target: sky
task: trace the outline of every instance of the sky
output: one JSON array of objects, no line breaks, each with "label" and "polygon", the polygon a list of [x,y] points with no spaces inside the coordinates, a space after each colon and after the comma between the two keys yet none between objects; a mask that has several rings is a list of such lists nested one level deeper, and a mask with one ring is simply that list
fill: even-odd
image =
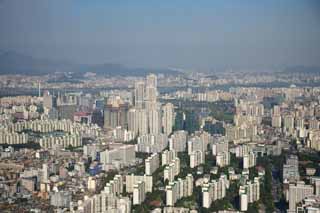
[{"label": "sky", "polygon": [[221,68],[236,69],[265,69],[283,66],[303,65],[308,66],[320,66],[320,0],[203,0],[56,0],[0,0],[0,51],[14,51],[36,57],[90,64],[101,63],[117,63],[129,66],[140,67],[166,67],[201,70],[212,70]]}]

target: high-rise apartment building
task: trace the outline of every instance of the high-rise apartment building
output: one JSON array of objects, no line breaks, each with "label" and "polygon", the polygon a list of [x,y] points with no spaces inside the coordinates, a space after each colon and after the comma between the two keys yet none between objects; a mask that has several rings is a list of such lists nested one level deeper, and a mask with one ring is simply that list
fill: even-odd
[{"label": "high-rise apartment building", "polygon": [[129,107],[128,103],[124,103],[121,99],[117,99],[117,101],[107,102],[104,111],[104,128],[114,128],[118,126],[120,126],[124,128],[126,128],[128,123],[128,117],[127,119]]},{"label": "high-rise apartment building", "polygon": [[178,152],[185,152],[187,147],[187,143],[188,133],[186,131],[182,130],[178,131],[175,131],[171,136],[169,139],[169,149]]},{"label": "high-rise apartment building", "polygon": [[314,187],[311,185],[306,185],[303,181],[299,181],[295,184],[290,184],[289,187],[288,197],[289,203],[289,207],[288,212],[292,213],[297,211],[296,210],[297,203],[301,202],[304,198],[313,194],[314,192]]},{"label": "high-rise apartment building", "polygon": [[153,154],[145,160],[145,174],[148,175],[152,175],[159,167],[159,154],[157,153],[155,153]]},{"label": "high-rise apartment building", "polygon": [[162,118],[163,132],[168,135],[170,135],[172,133],[174,122],[174,108],[173,104],[169,103],[168,103],[163,106],[162,107]]},{"label": "high-rise apartment building", "polygon": [[139,81],[135,83],[134,94],[134,100],[135,108],[140,109],[144,107],[145,95],[145,82],[143,81]]}]

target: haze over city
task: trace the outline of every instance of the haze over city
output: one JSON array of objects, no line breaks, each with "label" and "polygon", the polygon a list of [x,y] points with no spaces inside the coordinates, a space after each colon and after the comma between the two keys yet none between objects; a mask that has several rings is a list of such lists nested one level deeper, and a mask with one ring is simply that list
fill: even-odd
[{"label": "haze over city", "polygon": [[199,1],[186,0],[166,1],[104,1],[100,0],[90,1],[57,0],[53,1],[43,0],[22,1],[18,0],[1,0],[0,5],[0,48],[2,52],[13,51],[34,57],[89,64],[115,63],[133,67],[164,68],[172,67],[177,68],[208,70],[223,69],[274,69],[299,65],[306,66],[319,66],[320,30],[320,4],[318,0],[248,1],[213,1],[209,0]]},{"label": "haze over city", "polygon": [[131,0],[0,0],[0,213],[23,212],[48,213],[320,213],[320,0],[263,0],[257,1],[205,0],[201,1],[189,0]]}]

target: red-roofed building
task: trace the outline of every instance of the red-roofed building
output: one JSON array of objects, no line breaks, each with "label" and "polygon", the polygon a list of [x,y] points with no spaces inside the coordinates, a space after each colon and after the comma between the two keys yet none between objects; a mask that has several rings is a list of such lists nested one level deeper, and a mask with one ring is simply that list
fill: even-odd
[{"label": "red-roofed building", "polygon": [[88,124],[91,124],[92,120],[92,114],[88,112],[75,112],[74,115],[74,121],[76,122]]}]

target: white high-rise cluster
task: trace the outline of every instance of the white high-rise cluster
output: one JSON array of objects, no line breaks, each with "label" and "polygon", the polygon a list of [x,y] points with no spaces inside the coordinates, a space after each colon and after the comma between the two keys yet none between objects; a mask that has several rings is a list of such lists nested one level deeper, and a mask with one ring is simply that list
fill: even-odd
[{"label": "white high-rise cluster", "polygon": [[138,142],[136,146],[136,151],[140,152],[153,153],[160,152],[166,148],[168,144],[168,139],[167,135],[163,134],[155,134],[157,135],[150,134],[146,134],[148,135],[143,135],[138,137]]},{"label": "white high-rise cluster", "polygon": [[170,164],[165,167],[164,172],[164,180],[168,180],[169,182],[173,181],[175,176],[177,176],[180,172],[180,159],[177,157],[171,161]]},{"label": "white high-rise cluster", "polygon": [[0,144],[10,144],[8,145],[17,144],[26,144],[28,141],[28,135],[23,133],[21,134],[14,132],[13,133],[5,131],[0,131]]},{"label": "white high-rise cluster", "polygon": [[10,132],[20,132],[23,130],[31,130],[35,132],[47,133],[51,132],[62,131],[67,132],[71,134],[79,134],[87,136],[93,136],[95,137],[100,135],[101,129],[96,125],[92,125],[77,123],[73,122],[69,120],[34,120],[30,121],[25,121],[12,124],[5,126],[8,130]]},{"label": "white high-rise cluster", "polygon": [[235,99],[236,113],[234,116],[234,125],[229,125],[225,127],[226,131],[226,136],[229,141],[232,141],[236,144],[240,143],[244,143],[256,138],[258,134],[258,128],[261,124],[264,113],[264,108],[263,104],[259,103],[259,101],[255,99],[254,100],[248,99]]},{"label": "white high-rise cluster", "polygon": [[135,108],[130,109],[128,113],[128,129],[133,132],[137,135],[141,135],[150,134],[157,135],[163,133],[166,135],[170,135],[171,134],[174,122],[174,108],[173,104],[169,103],[161,107],[157,100],[157,94],[158,96],[157,87],[157,75],[151,74],[147,76],[145,81],[139,81],[135,83],[134,96],[134,100]]},{"label": "white high-rise cluster", "polygon": [[217,142],[216,140],[212,145],[212,152],[213,156],[216,156],[216,165],[220,167],[224,167],[228,165],[229,165],[230,161],[230,155],[229,151],[228,140],[224,137],[220,138],[219,137]]},{"label": "white high-rise cluster", "polygon": [[177,181],[169,182],[169,183],[166,187],[166,202],[167,206],[174,206],[177,201],[178,200],[184,197],[187,197],[192,195],[193,193],[193,183],[194,179],[192,175],[190,174],[188,174],[185,179],[183,179],[179,178]]},{"label": "white high-rise cluster", "polygon": [[115,128],[118,126],[122,126],[120,127],[126,128],[128,123],[128,117],[129,103],[125,102],[120,96],[116,95],[117,96],[109,96],[107,100],[106,101],[104,111],[104,128],[107,129],[111,128]]},{"label": "white high-rise cluster", "polygon": [[138,183],[140,181],[144,182],[145,192],[152,192],[153,182],[153,177],[151,176],[145,175],[141,176],[130,174],[132,175],[126,175],[126,192],[129,193],[133,193],[134,185]]},{"label": "white high-rise cluster", "polygon": [[188,152],[189,156],[192,152],[196,151],[200,151],[204,153],[208,150],[207,149],[208,143],[204,140],[200,139],[202,138],[198,136],[193,136],[195,137],[190,138],[188,142]]},{"label": "white high-rise cluster", "polygon": [[116,196],[122,194],[123,190],[123,179],[121,175],[117,175],[113,178],[114,179],[110,181],[105,185],[104,190],[105,193],[110,195],[114,195]]},{"label": "white high-rise cluster", "polygon": [[133,132],[136,134],[134,135],[144,135],[148,133],[148,120],[147,113],[146,109],[143,109],[133,108],[129,110],[128,115],[128,129]]},{"label": "white high-rise cluster", "polygon": [[134,164],[136,159],[135,156],[135,146],[133,145],[113,144],[110,144],[112,145],[109,145],[109,149],[103,150],[105,151],[100,152],[100,160],[103,165],[104,170],[108,170],[107,168],[110,166],[114,166],[120,168],[123,166],[127,166],[132,165]]},{"label": "white high-rise cluster", "polygon": [[112,132],[112,134],[113,138],[117,141],[122,141],[127,142],[132,140],[136,137],[135,136],[134,132],[130,131],[129,131],[125,129],[120,126],[119,126],[115,128],[114,128]]},{"label": "white high-rise cluster", "polygon": [[112,195],[108,194],[104,192],[99,193],[101,194],[95,194],[95,195],[91,197],[85,196],[83,200],[80,200],[76,203],[71,202],[70,205],[70,212],[73,213],[91,213],[112,212],[118,212],[125,213],[129,213],[131,212],[132,204],[131,199],[128,197],[124,197]]},{"label": "white high-rise cluster", "polygon": [[148,192],[152,192],[153,182],[153,177],[151,176],[146,175],[142,176],[138,176],[131,174],[133,175],[127,175],[126,178],[126,192],[129,193],[133,193],[133,203],[134,205],[138,205],[142,203],[145,199],[147,191]]},{"label": "white high-rise cluster", "polygon": [[236,126],[240,126],[245,123],[250,123],[259,125],[262,121],[262,118],[264,114],[264,105],[255,100],[251,100],[241,99],[239,100],[235,100],[236,111],[236,115],[234,117],[234,122]]},{"label": "white high-rise cluster", "polygon": [[190,168],[194,168],[205,162],[205,154],[201,151],[197,150],[195,151],[194,151],[189,154],[190,162]]},{"label": "white high-rise cluster", "polygon": [[217,180],[212,180],[211,182],[205,183],[202,186],[202,206],[205,208],[210,208],[211,205],[213,201],[221,199],[225,197],[226,195],[226,191],[229,187],[229,182],[227,179],[226,175],[221,175],[219,179]]},{"label": "white high-rise cluster", "polygon": [[258,201],[260,198],[260,181],[258,177],[255,177],[253,182],[249,181],[248,181],[246,185],[240,186],[239,190],[240,202],[240,207],[241,211],[247,211],[248,207],[248,204],[251,203]]},{"label": "white high-rise cluster", "polygon": [[222,137],[217,140],[219,141],[217,141],[212,144],[212,152],[213,156],[215,156],[219,154],[217,153],[223,152],[227,152],[229,151],[228,146],[228,142],[225,137]]},{"label": "white high-rise cluster", "polygon": [[82,140],[80,135],[74,134],[76,135],[67,135],[55,137],[52,136],[48,137],[43,137],[37,140],[41,147],[49,149],[54,147],[55,146],[60,146],[64,148],[71,146],[75,147],[82,146]]},{"label": "white high-rise cluster", "polygon": [[233,141],[235,144],[247,142],[253,139],[257,136],[258,132],[258,130],[257,125],[248,123],[249,124],[245,123],[240,126],[235,126],[227,125],[225,129],[226,129],[226,137],[227,137],[229,141]]},{"label": "white high-rise cluster", "polygon": [[244,155],[248,155],[251,150],[252,152],[252,148],[249,145],[245,144],[240,144],[238,145],[234,148],[234,152],[236,156],[236,157],[240,158],[241,156],[241,159]]},{"label": "white high-rise cluster", "polygon": [[186,131],[182,130],[178,131],[175,131],[171,136],[169,140],[169,149],[178,152],[185,152],[187,147],[187,141],[188,133]]},{"label": "white high-rise cluster", "polygon": [[174,160],[177,156],[176,152],[172,150],[168,151],[170,150],[165,150],[164,152],[163,150],[161,157],[162,155],[162,166],[167,165],[169,165],[170,164],[172,160]]},{"label": "white high-rise cluster", "polygon": [[311,185],[304,184],[306,183],[302,181],[299,181],[295,184],[290,184],[289,186],[289,190],[287,195],[287,199],[289,202],[289,207],[288,212],[296,212],[296,208],[297,204],[303,200],[306,197],[314,194],[314,187]]},{"label": "white high-rise cluster", "polygon": [[[74,123],[69,120],[35,120],[29,121],[20,122],[3,126],[0,131],[0,144],[24,144],[28,142],[28,135],[22,132],[24,130],[29,130],[40,133],[42,137],[36,138],[35,142],[39,143],[41,147],[46,148],[51,148],[57,145],[61,146],[64,148],[71,146],[77,147],[82,145],[82,136],[89,137],[96,137],[100,135],[100,128],[95,125],[86,125],[78,123]],[[62,131],[66,134],[55,134],[55,132],[59,132]],[[43,134],[45,133],[54,133],[52,134]]]}]

